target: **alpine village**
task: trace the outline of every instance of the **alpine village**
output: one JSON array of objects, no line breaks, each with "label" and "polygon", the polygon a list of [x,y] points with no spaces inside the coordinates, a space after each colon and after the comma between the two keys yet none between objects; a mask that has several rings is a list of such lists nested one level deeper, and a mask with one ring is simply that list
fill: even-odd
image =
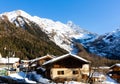
[{"label": "alpine village", "polygon": [[90,32],[81,28],[77,25],[76,25],[71,21],[70,21],[66,24],[64,24],[58,21],[54,21],[50,19],[42,18],[36,16],[32,16],[25,12],[21,10],[18,10],[14,11],[8,12],[1,14],[0,15],[0,83],[9,84],[17,84],[32,83],[32,84],[36,83],[43,84],[76,84],[120,84],[120,42],[120,31],[119,29],[115,30],[115,32],[104,34],[106,35],[98,35],[95,33]]}]

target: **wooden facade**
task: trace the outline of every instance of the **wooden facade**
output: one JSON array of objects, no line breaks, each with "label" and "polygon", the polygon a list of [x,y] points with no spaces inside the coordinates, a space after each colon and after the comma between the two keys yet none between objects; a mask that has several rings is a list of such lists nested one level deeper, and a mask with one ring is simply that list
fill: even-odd
[{"label": "wooden facade", "polygon": [[120,81],[120,64],[114,64],[114,65],[110,67],[109,75],[112,76],[110,77],[118,81],[119,83]]},{"label": "wooden facade", "polygon": [[48,78],[53,80],[56,81],[62,82],[68,80],[72,80],[79,81],[86,80],[89,74],[89,61],[86,60],[80,57],[75,55],[76,56],[69,54],[67,54],[62,56],[54,58],[53,59],[49,61],[42,65],[46,68],[46,77],[48,77]]},{"label": "wooden facade", "polygon": [[54,56],[48,55],[44,56],[43,56],[32,60],[30,64],[30,68],[31,70],[35,70],[37,67],[41,67],[43,63],[52,59],[53,57],[54,59]]}]

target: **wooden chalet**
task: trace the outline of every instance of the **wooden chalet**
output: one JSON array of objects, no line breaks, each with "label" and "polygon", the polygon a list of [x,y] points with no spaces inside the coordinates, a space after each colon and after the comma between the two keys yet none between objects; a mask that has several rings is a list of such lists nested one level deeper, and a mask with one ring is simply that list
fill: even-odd
[{"label": "wooden chalet", "polygon": [[109,74],[111,78],[112,78],[120,82],[120,63],[119,63],[112,65],[110,68]]},{"label": "wooden chalet", "polygon": [[41,67],[43,63],[54,58],[54,56],[48,54],[46,55],[41,57],[31,60],[30,67],[34,69],[34,68]]},{"label": "wooden chalet", "polygon": [[69,54],[65,54],[65,55],[60,56],[52,59],[44,63],[43,65],[46,69],[46,77],[55,81],[62,82],[69,80],[73,80],[78,81],[86,80],[89,74],[89,64],[90,62],[85,59],[82,58],[76,55]]}]

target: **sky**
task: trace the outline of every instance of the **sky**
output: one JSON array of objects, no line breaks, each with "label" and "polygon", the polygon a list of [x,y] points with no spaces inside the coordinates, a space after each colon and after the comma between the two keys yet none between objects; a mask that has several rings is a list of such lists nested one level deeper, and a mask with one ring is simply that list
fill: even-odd
[{"label": "sky", "polygon": [[55,21],[59,21],[66,24],[69,21],[71,21],[77,25],[78,25],[82,28],[95,33],[102,34],[106,33],[111,32],[119,28],[120,28],[120,0],[0,0],[0,14],[6,12],[8,12],[16,10],[22,10],[28,13],[33,16],[38,16],[42,18],[46,18],[51,19]]}]

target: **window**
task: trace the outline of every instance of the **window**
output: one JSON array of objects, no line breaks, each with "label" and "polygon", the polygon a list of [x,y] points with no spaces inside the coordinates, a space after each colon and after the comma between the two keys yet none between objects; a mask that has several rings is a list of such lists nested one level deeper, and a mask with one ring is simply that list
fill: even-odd
[{"label": "window", "polygon": [[78,74],[78,71],[77,70],[73,70],[72,74],[73,73],[74,74]]},{"label": "window", "polygon": [[58,71],[57,74],[60,75],[64,75],[64,71]]}]

